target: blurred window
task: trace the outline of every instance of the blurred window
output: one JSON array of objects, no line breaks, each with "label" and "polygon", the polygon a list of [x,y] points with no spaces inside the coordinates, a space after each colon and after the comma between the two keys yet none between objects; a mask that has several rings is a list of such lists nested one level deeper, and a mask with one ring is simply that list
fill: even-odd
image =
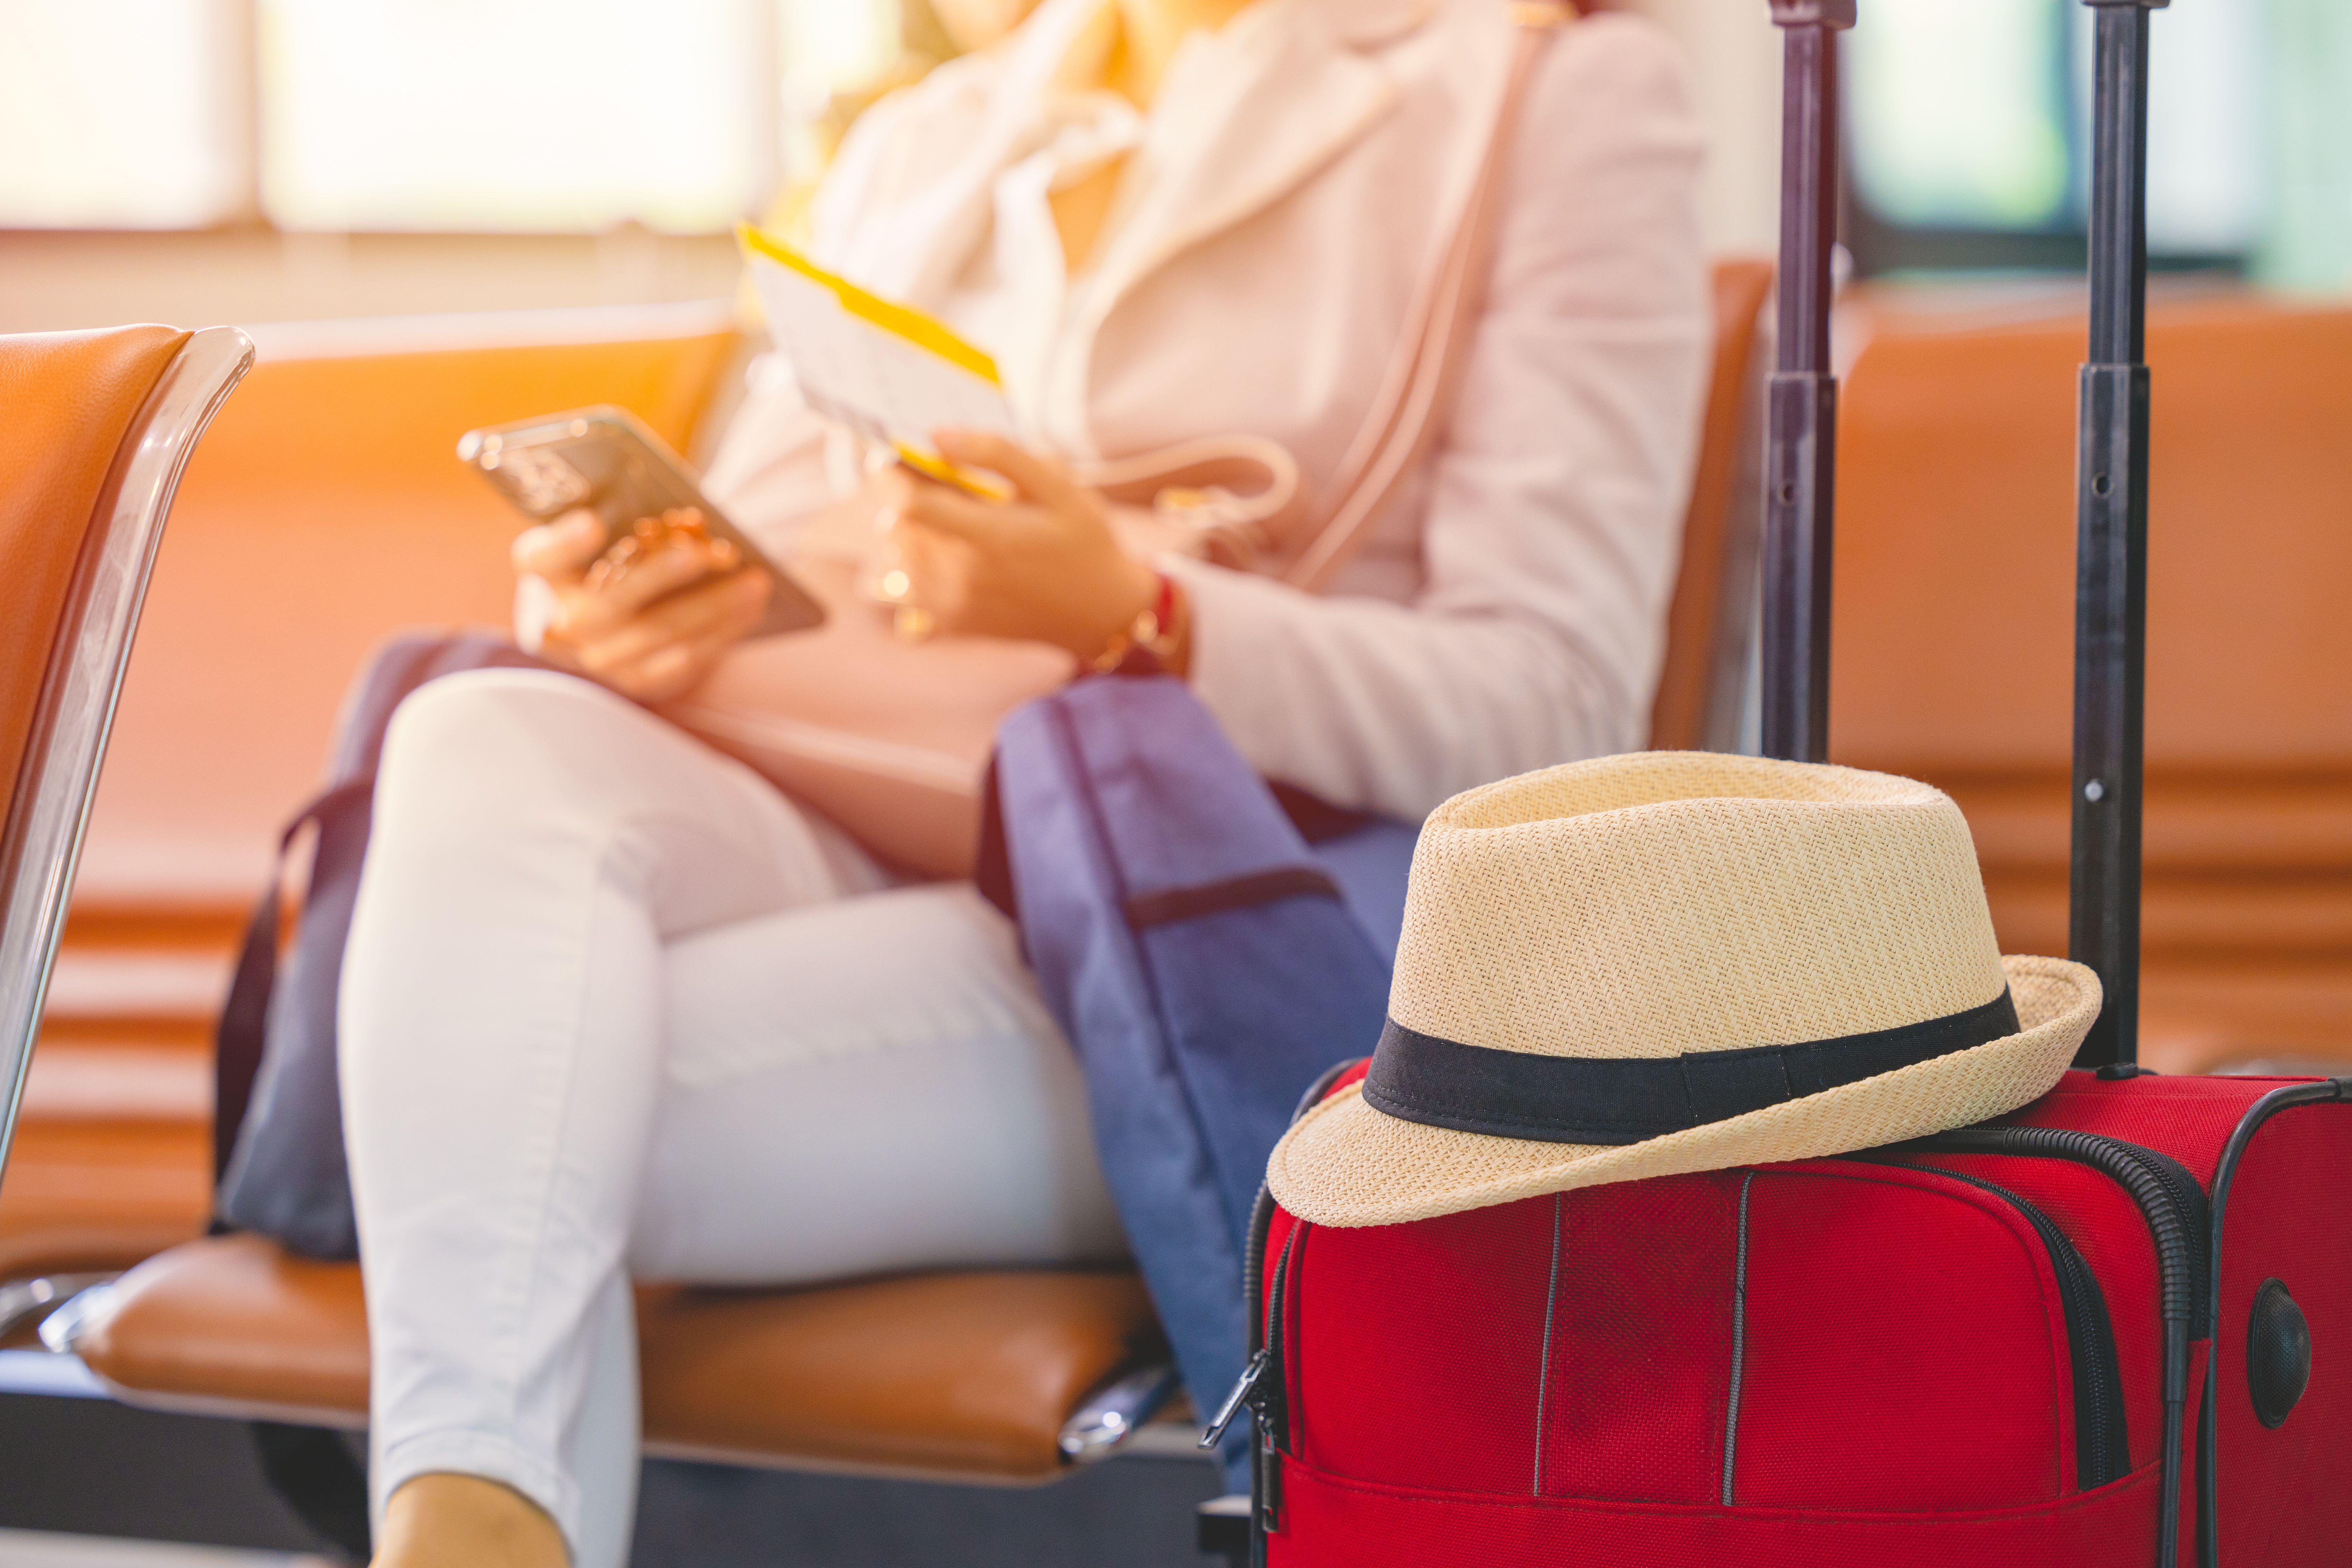
[{"label": "blurred window", "polygon": [[1885,220],[1906,226],[1971,229],[2034,228],[2061,225],[2068,216],[2072,184],[2067,122],[2072,84],[2064,62],[2068,5],[2037,0],[1880,0],[1851,36],[1853,174],[1861,197]]},{"label": "blurred window", "polygon": [[[1864,268],[2078,265],[2088,185],[2092,10],[2075,0],[1866,0],[1849,47],[1856,254]],[[2243,264],[2263,248],[2274,220],[2276,20],[2298,0],[2180,0],[2155,15],[2152,49],[2149,205],[2150,250],[2161,261]]]},{"label": "blurred window", "polygon": [[[2148,212],[2151,248],[2175,254],[2243,255],[2261,242],[2272,206],[2271,127],[2264,83],[2271,70],[2271,29],[2261,0],[2180,0],[2158,16],[2151,47]],[[2077,5],[2074,32],[2077,101],[2090,102],[2092,41],[2095,20],[2088,7]],[[2085,156],[2078,209],[2086,205],[2088,174]]]},{"label": "blurred window", "polygon": [[880,79],[898,60],[902,0],[0,0],[0,58],[11,62],[11,88],[0,100],[0,226],[191,228],[254,218],[300,230],[592,231],[631,221],[669,232],[714,232],[759,209],[776,184],[796,107]]},{"label": "blurred window", "polygon": [[885,79],[900,62],[906,19],[895,0],[778,0],[779,39],[788,115],[813,118],[835,96],[858,92]]},{"label": "blurred window", "polygon": [[93,228],[166,228],[210,225],[243,215],[250,204],[245,47],[231,12],[213,0],[0,0],[0,59],[11,64],[0,107],[0,226]]},{"label": "blurred window", "polygon": [[672,232],[720,229],[752,208],[767,174],[761,142],[771,135],[762,19],[753,0],[260,0],[263,210],[282,227],[307,229],[585,230],[632,220]]}]

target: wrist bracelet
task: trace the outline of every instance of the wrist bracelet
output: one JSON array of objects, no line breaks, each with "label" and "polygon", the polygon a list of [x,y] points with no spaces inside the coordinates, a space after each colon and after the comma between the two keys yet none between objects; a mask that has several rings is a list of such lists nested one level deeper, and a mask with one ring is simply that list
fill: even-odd
[{"label": "wrist bracelet", "polygon": [[1175,580],[1164,573],[1155,573],[1159,589],[1151,605],[1138,615],[1127,628],[1114,635],[1103,650],[1087,662],[1087,668],[1096,673],[1113,673],[1123,668],[1131,654],[1139,651],[1148,655],[1164,669],[1173,669],[1183,641],[1186,599]]}]

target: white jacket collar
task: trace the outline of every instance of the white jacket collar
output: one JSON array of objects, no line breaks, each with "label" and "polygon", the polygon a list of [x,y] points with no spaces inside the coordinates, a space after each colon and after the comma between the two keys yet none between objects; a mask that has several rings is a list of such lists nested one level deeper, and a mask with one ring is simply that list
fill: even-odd
[{"label": "white jacket collar", "polygon": [[1334,36],[1355,48],[1372,48],[1387,45],[1417,29],[1435,13],[1438,0],[1319,0]]},{"label": "white jacket collar", "polygon": [[[1268,206],[1363,134],[1391,103],[1395,90],[1370,51],[1402,38],[1431,16],[1438,0],[1259,0],[1278,11],[1261,19],[1269,35],[1246,55],[1241,77],[1208,85],[1214,102],[1181,105],[1179,111],[1200,118],[1170,165],[1155,176],[1153,196],[1109,242],[1100,266],[1115,279],[1100,298],[1110,303],[1175,256]],[[889,217],[852,237],[835,262],[872,288],[927,306],[938,303],[989,231],[995,176],[1022,154],[1037,124],[1036,104],[1047,95],[1084,31],[1108,0],[1045,0],[974,86],[981,97],[963,155],[914,189],[901,189]]]},{"label": "white jacket collar", "polygon": [[1222,79],[1185,69],[1206,62],[1180,56],[1171,72],[1167,110],[1187,122],[1157,124],[1148,155],[1166,160],[1151,173],[1150,195],[1108,238],[1092,290],[1099,320],[1134,288],[1174,258],[1269,207],[1360,138],[1395,102],[1397,87],[1367,47],[1396,38],[1428,15],[1433,0],[1259,0],[1279,10],[1254,19],[1246,13],[1233,26],[1265,28],[1245,51],[1219,54],[1217,65],[1239,68]]}]

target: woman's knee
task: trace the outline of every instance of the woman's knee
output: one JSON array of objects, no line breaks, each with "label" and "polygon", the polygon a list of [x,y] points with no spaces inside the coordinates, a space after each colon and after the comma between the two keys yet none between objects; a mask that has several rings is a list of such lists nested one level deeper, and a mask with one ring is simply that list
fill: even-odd
[{"label": "woman's knee", "polygon": [[596,786],[608,769],[599,769],[597,757],[625,754],[634,731],[653,722],[642,710],[600,687],[575,678],[546,670],[502,668],[466,671],[422,686],[400,704],[387,727],[378,776],[377,797],[380,820],[387,805],[429,801],[489,817],[545,811],[556,802]]},{"label": "woman's knee", "polygon": [[646,711],[595,684],[551,670],[467,670],[424,684],[401,702],[385,730],[379,778],[408,784],[415,774],[447,781],[483,777],[501,784],[501,793],[513,793],[519,769],[524,782],[542,773],[572,773],[587,755],[649,721]]}]

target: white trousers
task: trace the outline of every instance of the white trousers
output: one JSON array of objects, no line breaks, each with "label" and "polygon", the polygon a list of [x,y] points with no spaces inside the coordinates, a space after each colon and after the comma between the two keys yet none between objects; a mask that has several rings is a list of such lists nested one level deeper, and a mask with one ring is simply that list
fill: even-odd
[{"label": "white trousers", "polygon": [[1001,1265],[1118,1258],[1125,1246],[1091,1146],[1080,1073],[1016,955],[1009,925],[967,886],[894,887],[863,853],[746,770],[606,690],[550,672],[497,669],[444,679],[408,700],[391,726],[375,798],[373,837],[346,956],[340,1014],[343,1110],[367,1287],[375,1508],[415,1475],[453,1470],[506,1482],[555,1518],[580,1568],[621,1568],[629,1549],[639,1434],[630,1276],[719,1284],[791,1284],[912,1266]]}]

